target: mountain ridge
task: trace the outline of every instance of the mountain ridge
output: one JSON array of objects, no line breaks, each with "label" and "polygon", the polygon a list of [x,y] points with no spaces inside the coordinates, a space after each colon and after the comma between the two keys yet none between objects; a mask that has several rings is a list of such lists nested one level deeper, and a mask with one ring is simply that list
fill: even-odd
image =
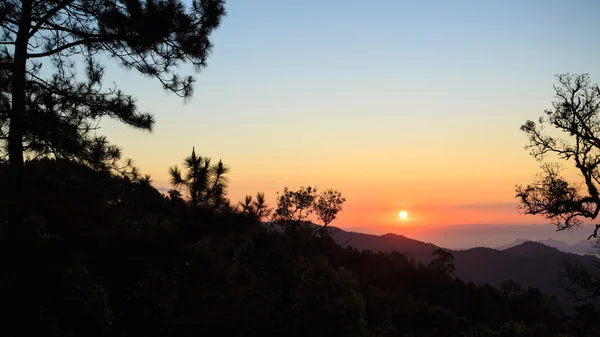
[{"label": "mountain ridge", "polygon": [[589,255],[593,255],[595,241],[583,240],[579,241],[574,244],[570,244],[566,242],[549,238],[548,239],[542,240],[514,239],[515,240],[507,244],[499,246],[493,247],[494,249],[501,250],[505,250],[518,245],[522,244],[526,242],[535,242],[551,247],[555,248],[563,252],[568,253]]},{"label": "mountain ridge", "polygon": [[398,251],[413,259],[418,263],[426,264],[431,261],[433,251],[440,248],[445,249],[454,255],[455,276],[467,282],[497,286],[503,281],[510,280],[517,282],[525,288],[531,287],[540,289],[544,293],[554,296],[567,307],[571,308],[582,303],[574,300],[567,291],[560,286],[559,272],[563,271],[566,263],[578,263],[591,268],[597,261],[596,257],[589,255],[583,255],[567,252],[540,242],[522,239],[513,241],[520,243],[503,249],[498,249],[487,247],[476,247],[460,250],[448,249],[397,234],[389,233],[382,235],[367,234],[346,231],[332,226],[331,231],[334,240],[339,244],[361,250],[370,250],[376,252]]}]

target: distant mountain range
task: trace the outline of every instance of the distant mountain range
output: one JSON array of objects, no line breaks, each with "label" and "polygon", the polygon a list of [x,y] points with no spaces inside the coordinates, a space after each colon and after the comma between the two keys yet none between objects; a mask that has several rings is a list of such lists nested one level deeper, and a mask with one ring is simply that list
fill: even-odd
[{"label": "distant mountain range", "polygon": [[[408,223],[400,225],[378,225],[344,228],[347,231],[378,235],[389,233],[397,233],[417,240],[435,243],[436,245],[456,250],[462,250],[474,247],[487,247],[496,248],[519,238],[521,243],[526,240],[539,241],[548,238],[573,243],[583,240],[594,231],[595,226],[591,224],[582,225],[576,230],[565,231],[557,233],[554,226],[547,224],[481,224],[417,225]],[[580,250],[568,252],[585,253],[588,249],[588,244],[585,240]]]},{"label": "distant mountain range", "polygon": [[[564,270],[565,262],[582,264],[591,268],[598,259],[590,255],[582,255],[591,248],[582,243],[571,245],[564,242],[549,239],[539,242],[524,240],[517,240],[505,246],[493,248],[480,247],[463,250],[448,250],[454,255],[455,275],[464,281],[497,286],[500,282],[510,279],[521,284],[524,288],[531,287],[539,288],[543,292],[555,296],[567,307],[572,308],[580,303],[575,301],[564,289],[559,286],[559,271]],[[431,260],[432,252],[439,247],[433,244],[420,241],[396,234],[374,235],[347,231],[337,228],[331,228],[334,240],[339,244],[362,250],[381,251],[399,251],[421,263],[426,264]]]},{"label": "distant mountain range", "polygon": [[[584,240],[578,242],[574,244],[570,244],[566,242],[553,239],[549,238],[545,240],[535,241],[547,246],[555,248],[561,251],[566,253],[581,254],[595,254],[594,241]],[[500,246],[493,248],[499,250],[503,250],[520,245],[531,240],[521,239],[517,239],[510,243]]]}]

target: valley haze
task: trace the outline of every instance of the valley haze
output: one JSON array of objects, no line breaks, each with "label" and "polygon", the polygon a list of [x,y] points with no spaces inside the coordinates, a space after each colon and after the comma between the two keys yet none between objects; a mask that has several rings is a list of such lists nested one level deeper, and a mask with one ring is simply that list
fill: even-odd
[{"label": "valley haze", "polygon": [[480,224],[459,224],[455,225],[421,226],[413,225],[363,226],[359,227],[341,228],[347,231],[378,235],[390,233],[403,235],[419,241],[430,242],[442,247],[452,249],[467,249],[477,247],[488,247],[493,248],[505,245],[520,239],[524,240],[539,241],[551,239],[571,244],[576,244],[587,239],[594,227],[593,225],[584,225],[577,229],[561,231],[556,232],[556,227],[550,224],[512,225]]}]

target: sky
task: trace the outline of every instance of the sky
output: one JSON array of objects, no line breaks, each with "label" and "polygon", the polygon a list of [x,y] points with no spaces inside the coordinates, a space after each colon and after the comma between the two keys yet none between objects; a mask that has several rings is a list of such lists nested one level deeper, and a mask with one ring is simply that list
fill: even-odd
[{"label": "sky", "polygon": [[[140,109],[155,114],[157,123],[153,133],[142,132],[105,120],[101,131],[124,150],[160,189],[169,189],[168,167],[180,163],[193,147],[201,155],[221,160],[231,168],[229,196],[235,202],[245,195],[264,191],[272,206],[276,191],[310,185],[338,189],[348,200],[334,225],[343,228],[381,229],[410,235],[416,231],[454,225],[490,226],[490,237],[498,233],[493,225],[537,225],[547,229],[549,237],[555,232],[543,219],[520,214],[516,207],[514,185],[529,183],[540,166],[524,149],[526,137],[518,129],[527,119],[536,119],[552,104],[554,76],[559,73],[590,73],[593,82],[600,82],[600,45],[598,41],[600,2],[592,0],[438,1],[239,0],[227,2],[227,16],[213,36],[214,48],[207,67],[198,74],[194,97],[188,102],[163,90],[158,82],[110,65],[106,81],[114,81],[123,91],[137,97]],[[407,210],[410,219],[400,222],[398,211]]]}]

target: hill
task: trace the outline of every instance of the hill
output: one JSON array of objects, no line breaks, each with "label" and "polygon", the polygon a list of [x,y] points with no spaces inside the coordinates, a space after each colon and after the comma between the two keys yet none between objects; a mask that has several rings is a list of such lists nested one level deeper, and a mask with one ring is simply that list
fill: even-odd
[{"label": "hill", "polygon": [[[597,261],[595,257],[567,253],[543,243],[524,240],[517,240],[502,250],[484,247],[480,247],[463,250],[448,250],[454,255],[455,275],[462,280],[482,284],[498,285],[505,280],[512,280],[520,284],[524,287],[534,287],[556,297],[562,302],[571,306],[577,304],[565,290],[560,287],[558,273],[564,269],[565,261],[591,266]],[[394,250],[405,254],[419,262],[425,264],[431,260],[431,253],[439,247],[433,244],[419,241],[400,235],[393,234],[375,235],[344,231],[338,228],[332,229],[335,242],[363,250],[379,251],[384,252]]]},{"label": "hill", "polygon": [[362,250],[370,250],[376,252],[382,252],[397,251],[415,259],[417,262],[426,263],[431,260],[432,252],[439,247],[433,244],[412,239],[405,236],[391,233],[380,235],[365,234],[356,232],[345,231],[338,228],[332,227],[331,231],[334,235],[334,240],[339,244],[353,247]]},{"label": "hill", "polygon": [[[538,241],[534,241],[540,243],[546,246],[555,248],[561,251],[566,253],[581,254],[594,254],[594,245],[595,241],[587,240],[582,240],[574,244],[570,244],[566,242],[549,238],[544,240]],[[526,239],[517,239],[512,242],[501,246],[494,247],[494,249],[499,250],[504,250],[524,243],[530,241]]]},{"label": "hill", "polygon": [[521,244],[530,240],[525,239],[517,239],[507,244],[501,246],[493,247],[493,249],[500,250],[504,250]]}]

